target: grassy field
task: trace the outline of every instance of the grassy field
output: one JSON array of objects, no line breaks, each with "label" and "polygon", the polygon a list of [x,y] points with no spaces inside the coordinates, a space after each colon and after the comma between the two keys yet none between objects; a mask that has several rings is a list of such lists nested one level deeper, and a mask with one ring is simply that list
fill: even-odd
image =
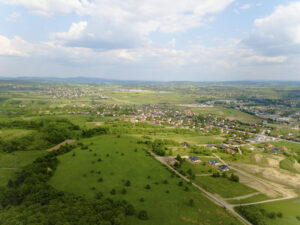
[{"label": "grassy field", "polygon": [[[200,145],[207,144],[219,144],[226,139],[218,135],[213,135],[209,136],[199,135],[195,133],[187,134],[178,134],[171,132],[167,133],[156,133],[152,135],[147,135],[155,139],[171,139],[180,143],[185,142],[187,142],[191,144],[196,144]],[[141,135],[132,135],[135,136],[143,136]]]},{"label": "grassy field", "polygon": [[261,119],[257,117],[240,111],[235,109],[227,108],[219,106],[215,106],[217,107],[210,107],[196,108],[192,108],[192,111],[203,114],[208,115],[206,114],[210,114],[226,118],[232,120],[238,120],[242,122],[252,123],[261,121]]},{"label": "grassy field", "polygon": [[234,204],[239,204],[250,203],[257,202],[261,201],[268,200],[271,198],[263,194],[258,194],[253,196],[252,196],[248,198],[237,200],[228,200],[229,203]]},{"label": "grassy field", "polygon": [[196,177],[195,181],[194,182],[210,192],[215,193],[221,196],[221,197],[228,198],[239,196],[241,196],[256,192],[257,191],[241,183],[233,182],[229,180],[226,178],[220,177],[216,178],[209,176],[202,176],[200,177]]},{"label": "grassy field", "polygon": [[[150,156],[143,150],[141,145],[136,145],[136,138],[125,136],[120,138],[116,138],[109,136],[103,136],[83,140],[84,145],[89,144],[89,150],[76,149],[72,152],[66,154],[59,157],[60,164],[50,182],[57,189],[85,196],[92,199],[98,191],[102,192],[105,198],[119,199],[123,199],[127,200],[134,205],[137,210],[147,210],[150,219],[142,222],[133,217],[129,219],[128,224],[181,224],[240,224],[234,218],[225,211],[207,199],[196,189],[192,186],[183,182],[182,186],[177,185],[182,180],[175,176],[158,162]],[[192,206],[188,204],[191,198],[194,201]],[[129,179],[130,185],[127,184]],[[145,187],[149,185],[148,189]]]},{"label": "grassy field", "polygon": [[10,153],[6,153],[0,152],[0,186],[2,186],[6,185],[9,179],[11,179],[14,174],[17,166],[17,170],[18,169],[32,162],[38,157],[43,155],[47,153],[44,151],[17,151],[19,152]]},{"label": "grassy field", "polygon": [[1,139],[7,140],[15,138],[19,138],[27,135],[31,133],[32,132],[31,130],[21,129],[1,129],[0,132],[0,138],[3,138]]},{"label": "grassy field", "polygon": [[287,170],[294,173],[300,173],[300,170],[296,169],[294,166],[294,161],[290,160],[292,159],[287,158],[285,159],[280,161],[280,168],[283,169]]},{"label": "grassy field", "polygon": [[[299,225],[300,223],[300,198],[296,198],[294,199],[286,200],[282,201],[279,201],[268,203],[256,205],[257,208],[265,211],[265,212],[264,221],[266,225]],[[276,216],[275,218],[271,218],[267,215],[269,214],[269,216],[272,212],[277,214],[278,213],[282,213],[282,217],[280,217]]]}]

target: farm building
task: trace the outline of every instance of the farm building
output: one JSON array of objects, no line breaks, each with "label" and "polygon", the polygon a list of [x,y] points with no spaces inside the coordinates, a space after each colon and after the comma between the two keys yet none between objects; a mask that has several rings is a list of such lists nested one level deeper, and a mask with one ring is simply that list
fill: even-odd
[{"label": "farm building", "polygon": [[209,160],[209,164],[214,165],[215,166],[221,164],[215,159],[211,159],[213,160]]},{"label": "farm building", "polygon": [[184,143],[183,141],[182,146],[189,147],[191,145],[189,143],[185,142]]},{"label": "farm building", "polygon": [[230,170],[229,166],[222,164],[224,165],[219,166],[219,170],[224,171],[222,172],[229,171]]},{"label": "farm building", "polygon": [[274,148],[268,151],[270,153],[277,154],[281,151],[280,150],[279,148]]},{"label": "farm building", "polygon": [[199,160],[198,156],[189,156],[189,160],[195,163],[200,162],[200,158]]}]

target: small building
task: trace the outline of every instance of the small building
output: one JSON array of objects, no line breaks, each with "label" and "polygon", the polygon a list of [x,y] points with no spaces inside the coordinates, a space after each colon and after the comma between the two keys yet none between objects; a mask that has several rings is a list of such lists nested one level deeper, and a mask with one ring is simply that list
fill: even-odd
[{"label": "small building", "polygon": [[211,159],[213,160],[209,160],[209,164],[212,165],[216,166],[221,164],[215,159]]},{"label": "small building", "polygon": [[228,147],[227,146],[226,151],[227,153],[231,154],[235,154],[236,152],[230,148]]},{"label": "small building", "polygon": [[269,148],[273,147],[273,145],[269,143],[268,144],[267,142],[266,147]]},{"label": "small building", "polygon": [[230,169],[230,167],[226,165],[222,164],[224,165],[219,166],[219,170],[225,172],[225,171],[229,171]]},{"label": "small building", "polygon": [[219,148],[225,148],[229,146],[226,144],[221,144],[220,143]]},{"label": "small building", "polygon": [[206,147],[208,148],[215,149],[216,148],[214,144],[207,144]]},{"label": "small building", "polygon": [[166,163],[173,166],[176,162],[178,162],[175,158],[171,157],[165,157],[164,160]]},{"label": "small building", "polygon": [[182,146],[187,147],[191,146],[190,145],[189,143],[185,142],[184,143],[183,141]]},{"label": "small building", "polygon": [[267,152],[274,154],[278,154],[280,151],[280,149],[278,148],[274,148],[270,150]]},{"label": "small building", "polygon": [[189,160],[195,163],[197,163],[201,161],[199,159],[198,156],[189,156]]}]

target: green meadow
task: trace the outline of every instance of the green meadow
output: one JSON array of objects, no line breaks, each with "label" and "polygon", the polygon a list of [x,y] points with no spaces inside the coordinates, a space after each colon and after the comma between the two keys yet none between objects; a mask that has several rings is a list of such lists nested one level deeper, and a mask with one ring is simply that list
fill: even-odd
[{"label": "green meadow", "polygon": [[79,146],[73,151],[58,157],[60,162],[54,175],[49,182],[56,189],[85,196],[88,198],[94,198],[100,191],[103,195],[103,198],[120,199],[124,199],[134,205],[136,210],[146,210],[150,219],[142,222],[135,217],[129,217],[128,224],[179,224],[239,224],[239,222],[223,209],[216,205],[201,194],[201,192],[189,184],[174,175],[146,152],[143,145],[138,145],[135,138],[127,136],[122,136],[119,138],[107,136],[98,136],[80,141],[84,146],[88,146],[88,149],[83,149]]}]

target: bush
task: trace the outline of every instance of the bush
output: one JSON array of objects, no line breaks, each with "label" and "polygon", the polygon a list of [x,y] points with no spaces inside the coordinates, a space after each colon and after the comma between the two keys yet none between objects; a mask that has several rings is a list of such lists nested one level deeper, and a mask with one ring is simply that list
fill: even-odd
[{"label": "bush", "polygon": [[128,179],[125,184],[125,186],[129,187],[130,185],[131,187],[131,183]]},{"label": "bush", "polygon": [[220,173],[218,172],[216,172],[212,174],[212,177],[216,177],[214,178],[220,177]]},{"label": "bush", "polygon": [[234,182],[239,182],[239,176],[236,175],[232,173],[229,179]]},{"label": "bush", "polygon": [[141,210],[138,214],[138,218],[141,220],[148,220],[149,219],[148,216],[147,211],[143,210]]},{"label": "bush", "polygon": [[264,216],[261,210],[260,210],[255,206],[245,206],[247,207],[241,206],[239,206],[234,209],[239,213],[246,219],[254,225],[266,225],[266,223],[264,221]]}]

